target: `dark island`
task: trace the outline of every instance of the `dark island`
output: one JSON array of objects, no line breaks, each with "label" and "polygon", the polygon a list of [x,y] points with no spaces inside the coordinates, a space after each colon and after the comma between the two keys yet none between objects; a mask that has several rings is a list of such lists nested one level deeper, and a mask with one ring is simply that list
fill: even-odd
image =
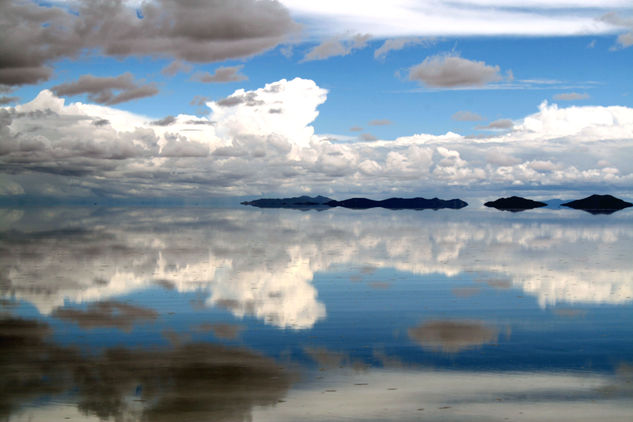
[{"label": "dark island", "polygon": [[309,209],[316,209],[320,210],[335,207],[341,207],[353,209],[366,209],[378,207],[389,209],[412,209],[416,210],[431,209],[437,210],[446,208],[453,209],[458,209],[468,206],[466,202],[459,199],[443,200],[436,198],[428,199],[419,197],[415,198],[391,198],[377,201],[365,198],[354,198],[338,201],[322,196],[311,197],[307,196],[299,196],[301,197],[283,198],[264,198],[251,201],[245,201],[240,204],[245,205],[249,205],[264,208],[290,208],[306,210]]},{"label": "dark island", "polygon": [[430,209],[434,210],[447,208],[452,209],[460,209],[468,205],[466,202],[459,199],[444,200],[436,198],[429,199],[417,197],[415,198],[391,198],[377,201],[365,198],[353,198],[340,201],[331,201],[326,204],[332,207],[341,207],[353,209],[365,209],[379,207],[390,209],[413,209],[417,210]]},{"label": "dark island", "polygon": [[316,209],[330,208],[328,204],[333,199],[322,196],[309,197],[304,195],[305,196],[286,198],[264,198],[251,201],[245,201],[240,203],[243,205],[250,205],[262,208],[284,208],[307,209],[318,208]]},{"label": "dark island", "polygon": [[505,198],[500,198],[494,201],[490,201],[483,204],[488,207],[492,207],[501,210],[516,212],[531,209],[547,206],[547,204],[543,202],[528,199],[516,196]]},{"label": "dark island", "polygon": [[595,214],[609,214],[622,209],[633,206],[633,204],[622,200],[611,195],[599,195],[595,194],[585,198],[561,204],[563,206],[586,211]]}]

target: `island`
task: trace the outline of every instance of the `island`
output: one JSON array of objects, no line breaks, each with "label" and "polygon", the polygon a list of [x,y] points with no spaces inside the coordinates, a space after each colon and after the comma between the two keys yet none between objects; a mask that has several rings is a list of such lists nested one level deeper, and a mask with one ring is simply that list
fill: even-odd
[{"label": "island", "polygon": [[306,209],[314,209],[312,208],[321,209],[328,208],[331,206],[326,204],[332,201],[332,199],[321,195],[313,197],[308,196],[304,196],[285,198],[263,198],[251,201],[245,201],[240,203],[243,205],[249,205],[262,208],[283,208]]},{"label": "island", "polygon": [[484,206],[495,208],[501,210],[515,212],[547,206],[547,204],[543,202],[528,199],[516,196],[511,196],[513,197],[501,198],[494,201],[485,202]]},{"label": "island", "polygon": [[379,207],[389,209],[413,209],[417,210],[430,209],[434,210],[447,208],[452,209],[460,209],[468,205],[465,201],[458,199],[443,200],[436,198],[429,199],[417,197],[415,198],[391,198],[377,201],[365,198],[352,198],[340,201],[331,201],[326,204],[332,207],[341,207],[353,209],[366,209]]},{"label": "island", "polygon": [[622,200],[611,195],[601,195],[595,194],[583,199],[576,200],[562,204],[562,206],[586,211],[593,214],[609,214],[622,209],[633,206],[633,204]]},{"label": "island", "polygon": [[428,199],[419,197],[413,198],[391,198],[383,200],[374,200],[366,198],[352,198],[339,201],[322,196],[311,197],[307,196],[299,196],[301,197],[283,198],[264,198],[251,201],[245,201],[240,203],[243,205],[249,205],[264,208],[290,208],[306,210],[309,209],[317,209],[321,210],[333,207],[341,207],[353,209],[366,209],[379,207],[393,210],[402,209],[412,209],[416,210],[431,209],[437,210],[446,208],[453,209],[460,209],[468,205],[465,201],[458,199],[443,200],[436,198]]}]

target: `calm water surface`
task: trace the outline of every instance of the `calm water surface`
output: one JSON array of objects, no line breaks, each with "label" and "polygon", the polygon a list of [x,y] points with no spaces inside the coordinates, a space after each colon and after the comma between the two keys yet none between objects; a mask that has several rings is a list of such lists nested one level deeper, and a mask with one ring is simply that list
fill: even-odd
[{"label": "calm water surface", "polygon": [[0,420],[21,421],[91,420],[134,421],[340,421],[344,420],[451,421],[633,421],[633,210],[594,216],[581,211],[544,209],[514,214],[471,207],[457,211],[328,210],[323,212],[246,208],[92,208],[0,209]]}]

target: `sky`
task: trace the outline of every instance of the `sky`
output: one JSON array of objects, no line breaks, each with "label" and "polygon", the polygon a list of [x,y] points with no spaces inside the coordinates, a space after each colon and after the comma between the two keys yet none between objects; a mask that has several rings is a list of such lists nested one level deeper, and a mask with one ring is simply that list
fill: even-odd
[{"label": "sky", "polygon": [[387,196],[453,196],[472,192],[527,193],[542,197],[558,197],[576,192],[611,192],[630,195],[633,178],[633,11],[631,1],[528,0],[518,3],[510,0],[396,1],[209,0],[50,1],[0,0],[0,201],[19,198],[98,199],[153,198],[197,200],[216,197],[326,195],[339,199],[353,194],[382,199]]}]

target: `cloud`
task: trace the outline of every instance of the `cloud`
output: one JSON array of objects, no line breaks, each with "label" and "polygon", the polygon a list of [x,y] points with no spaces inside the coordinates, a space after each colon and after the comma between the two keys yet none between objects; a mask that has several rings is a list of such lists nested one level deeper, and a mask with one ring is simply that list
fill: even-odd
[{"label": "cloud", "polygon": [[173,76],[179,73],[188,73],[192,70],[192,66],[179,60],[175,60],[161,70],[161,73],[167,76]]},{"label": "cloud", "polygon": [[408,334],[410,338],[418,343],[424,348],[442,351],[448,353],[455,353],[496,341],[498,335],[498,331],[479,321],[469,321],[437,320],[423,323],[415,327],[408,329]]},{"label": "cloud", "polygon": [[376,119],[369,122],[368,121],[368,125],[373,126],[382,126],[391,125],[393,122],[391,120],[387,119]]},{"label": "cloud", "polygon": [[236,82],[241,81],[248,80],[248,77],[238,72],[243,68],[243,65],[237,65],[239,66],[225,67],[218,67],[212,75],[208,72],[198,72],[192,76],[192,80],[205,83],[217,83]]},{"label": "cloud", "polygon": [[633,17],[623,17],[616,12],[611,12],[607,13],[600,18],[600,21],[608,23],[614,25],[620,29],[624,29],[628,32],[620,33],[618,36],[616,41],[620,48],[625,48],[630,47],[633,43]]},{"label": "cloud", "polygon": [[487,125],[483,126],[477,126],[476,129],[481,130],[509,130],[513,128],[514,124],[513,120],[507,119],[499,119],[493,121]]},{"label": "cloud", "polygon": [[59,96],[70,96],[84,94],[88,94],[88,98],[92,101],[101,104],[113,105],[132,100],[156,95],[159,91],[155,84],[148,84],[142,85],[135,81],[131,73],[128,72],[116,77],[97,77],[90,75],[82,75],[77,81],[54,86],[52,89],[55,94]]},{"label": "cloud", "polygon": [[575,101],[579,100],[588,99],[589,98],[589,94],[585,93],[570,92],[566,93],[563,93],[557,94],[553,96],[553,99],[559,101]]},{"label": "cloud", "polygon": [[287,9],[275,1],[239,0],[229,2],[217,0],[184,4],[176,0],[159,0],[143,3],[137,10],[121,2],[98,0],[89,2],[42,5],[32,2],[15,2],[5,1],[0,4],[0,26],[2,30],[0,84],[13,85],[31,84],[46,80],[52,75],[51,64],[59,59],[77,57],[81,52],[91,50],[111,57],[158,56],[198,63],[204,63],[251,56],[273,48],[285,39],[288,34],[297,30],[298,26],[291,19]]},{"label": "cloud", "polygon": [[356,132],[364,131],[363,130],[363,128],[359,126],[353,126],[349,128],[349,131]]},{"label": "cloud", "polygon": [[401,38],[389,39],[384,42],[379,48],[374,51],[374,58],[380,60],[384,60],[388,53],[392,51],[400,50],[408,46],[415,45],[423,45],[424,47],[428,47],[436,42],[434,38],[410,37],[403,37]]},{"label": "cloud", "polygon": [[441,56],[437,55],[428,57],[421,63],[410,68],[409,71],[409,80],[413,80],[431,87],[451,88],[456,87],[482,86],[502,79],[500,73],[499,66],[490,66],[481,61],[473,61],[455,56]]},{"label": "cloud", "polygon": [[596,16],[617,9],[631,7],[623,0],[611,0],[604,3],[560,0],[554,2],[532,1],[527,4],[504,1],[463,1],[435,3],[415,2],[400,0],[369,3],[356,0],[343,1],[324,0],[317,3],[298,0],[281,0],[294,16],[306,23],[308,33],[316,35],[340,33],[347,30],[356,33],[370,33],[376,38],[393,38],[423,36],[448,36],[452,37],[483,36],[566,36],[596,34],[609,34],[621,30],[616,24],[602,20],[596,20]]},{"label": "cloud", "polygon": [[[324,193],[362,193],[370,190],[377,193],[407,195],[423,186],[439,191],[447,186],[457,189],[497,189],[513,185],[541,188],[545,186],[584,190],[609,184],[614,187],[627,186],[633,179],[633,163],[626,159],[633,151],[633,109],[620,106],[577,106],[561,107],[543,102],[535,113],[511,120],[504,119],[479,127],[491,132],[472,137],[450,132],[439,134],[420,133],[393,139],[374,140],[369,137],[338,142],[336,136],[315,133],[313,122],[319,114],[319,106],[326,101],[327,92],[310,79],[280,80],[255,90],[238,89],[229,96],[211,101],[200,97],[206,116],[175,114],[160,127],[153,119],[105,106],[68,102],[45,90],[30,102],[0,109],[0,172],[6,180],[21,186],[28,195],[57,195],[62,197],[99,195],[131,197],[140,195],[175,198],[220,195],[250,195],[297,192],[306,187]],[[543,155],[554,164],[553,171],[532,165]],[[35,177],[46,174],[47,183],[36,183]]]},{"label": "cloud", "polygon": [[372,37],[368,34],[357,34],[348,39],[341,36],[331,38],[312,48],[304,57],[302,61],[324,60],[325,59],[336,56],[347,56],[355,50],[361,49],[366,47],[368,40]]},{"label": "cloud", "polygon": [[483,120],[483,116],[477,113],[469,111],[458,111],[451,116],[451,119],[457,121],[468,121],[470,122],[475,121],[479,121]]},{"label": "cloud", "polygon": [[376,141],[378,138],[372,134],[370,133],[363,133],[359,135],[359,139],[364,140],[362,141],[367,141],[371,142],[372,141]]},{"label": "cloud", "polygon": [[13,97],[5,96],[0,96],[0,105],[4,105],[17,102],[21,99],[19,97],[11,96]]},{"label": "cloud", "polygon": [[173,116],[169,115],[161,119],[154,121],[151,122],[152,125],[161,126],[168,126],[177,121],[177,119]]}]

